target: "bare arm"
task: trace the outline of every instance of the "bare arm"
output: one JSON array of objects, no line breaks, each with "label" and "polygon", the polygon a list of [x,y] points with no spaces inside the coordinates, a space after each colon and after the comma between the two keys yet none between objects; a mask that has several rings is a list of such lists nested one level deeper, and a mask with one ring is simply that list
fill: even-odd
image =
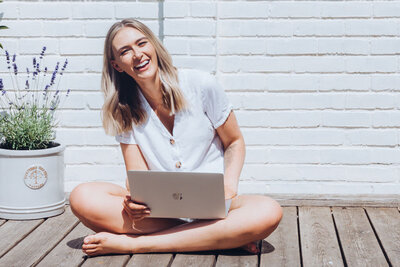
[{"label": "bare arm", "polygon": [[223,125],[222,125],[216,129],[219,136],[223,144],[224,148],[224,163],[225,167],[224,174],[225,199],[229,199],[234,197],[237,195],[238,185],[239,180],[241,171],[244,163],[245,153],[245,145],[244,140],[234,114],[232,111]]},{"label": "bare arm", "polygon": [[[148,170],[148,166],[138,145],[126,144],[120,143],[122,144],[120,144],[123,156],[125,162],[126,170]],[[126,187],[129,192],[129,190],[128,181],[126,178]]]}]

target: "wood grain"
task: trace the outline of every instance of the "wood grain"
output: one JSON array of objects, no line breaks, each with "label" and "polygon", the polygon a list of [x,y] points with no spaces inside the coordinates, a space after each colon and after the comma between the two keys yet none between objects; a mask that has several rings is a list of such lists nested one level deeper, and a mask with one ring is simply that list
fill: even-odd
[{"label": "wood grain", "polygon": [[130,255],[126,254],[124,255],[106,255],[100,256],[88,257],[86,261],[80,266],[85,267],[91,267],[95,266],[112,267],[123,267],[129,261],[130,257]]},{"label": "wood grain", "polygon": [[34,265],[42,259],[49,251],[53,249],[76,224],[78,220],[72,213],[68,206],[63,214],[49,218],[46,220],[4,256],[0,260],[0,266],[29,266]]},{"label": "wood grain", "polygon": [[388,264],[381,249],[368,220],[363,208],[338,208],[333,208],[333,213],[343,251],[345,255],[345,259],[349,267],[368,266],[374,267],[383,266],[388,266]]},{"label": "wood grain", "polygon": [[85,226],[81,222],[42,260],[36,267],[42,267],[51,266],[56,262],[58,267],[62,267],[77,266],[81,264],[85,259],[86,254],[82,250],[83,239],[88,235],[95,232]]},{"label": "wood grain", "polygon": [[331,211],[329,207],[299,207],[299,216],[300,236],[303,260],[304,266],[344,266],[340,251],[339,244],[337,240],[334,224],[331,215]]},{"label": "wood grain", "polygon": [[10,220],[0,227],[0,235],[1,239],[0,246],[0,258],[8,251],[24,238],[44,221],[43,219],[38,219],[40,220],[36,220],[14,221]]},{"label": "wood grain", "polygon": [[172,262],[173,258],[173,254],[169,253],[166,254],[160,253],[156,254],[134,254],[126,266],[127,267],[151,267],[155,266],[160,267],[167,267]]},{"label": "wood grain", "polygon": [[374,228],[392,266],[400,266],[400,214],[397,208],[367,208],[366,210]]},{"label": "wood grain", "polygon": [[300,255],[298,234],[297,225],[297,214],[296,207],[283,207],[283,217],[278,227],[270,236],[263,240],[261,250],[260,265],[261,267],[274,266],[285,266],[289,267],[296,266],[301,266],[300,261]]},{"label": "wood grain", "polygon": [[200,251],[199,253],[193,254],[176,254],[176,255],[173,262],[172,263],[171,267],[196,267],[194,266],[203,267],[211,267],[214,265],[216,257],[215,255],[202,255]]}]

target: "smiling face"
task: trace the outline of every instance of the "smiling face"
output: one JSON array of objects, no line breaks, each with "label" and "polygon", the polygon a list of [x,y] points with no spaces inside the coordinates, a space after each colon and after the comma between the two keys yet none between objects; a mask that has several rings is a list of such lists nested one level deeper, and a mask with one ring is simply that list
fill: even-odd
[{"label": "smiling face", "polygon": [[114,59],[110,61],[113,67],[120,72],[125,72],[133,78],[139,85],[148,80],[154,80],[158,72],[158,66],[157,55],[154,47],[149,40],[143,33],[136,29],[131,27],[122,27],[115,36],[112,42],[112,47]]}]

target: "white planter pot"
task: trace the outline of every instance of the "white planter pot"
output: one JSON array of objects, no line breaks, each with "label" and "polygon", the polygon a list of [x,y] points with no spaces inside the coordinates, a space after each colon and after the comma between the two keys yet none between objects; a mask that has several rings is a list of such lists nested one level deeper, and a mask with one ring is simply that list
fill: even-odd
[{"label": "white planter pot", "polygon": [[44,218],[54,216],[64,212],[65,203],[64,182],[64,146],[60,145],[52,148],[37,150],[26,150],[20,151],[0,149],[0,218],[20,220]]}]

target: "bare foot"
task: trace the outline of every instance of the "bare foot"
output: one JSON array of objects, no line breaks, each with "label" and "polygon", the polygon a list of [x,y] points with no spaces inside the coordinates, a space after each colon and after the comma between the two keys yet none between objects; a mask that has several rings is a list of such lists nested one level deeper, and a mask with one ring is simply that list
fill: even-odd
[{"label": "bare foot", "polygon": [[129,236],[124,234],[114,234],[106,232],[101,232],[96,234],[88,236],[84,238],[84,243],[82,247],[83,252],[90,256],[100,255],[107,254],[126,254],[133,253],[135,246],[135,239],[133,236]]},{"label": "bare foot", "polygon": [[240,248],[244,250],[249,252],[250,253],[255,254],[259,253],[258,242],[256,241],[252,242],[251,242],[241,247]]}]

